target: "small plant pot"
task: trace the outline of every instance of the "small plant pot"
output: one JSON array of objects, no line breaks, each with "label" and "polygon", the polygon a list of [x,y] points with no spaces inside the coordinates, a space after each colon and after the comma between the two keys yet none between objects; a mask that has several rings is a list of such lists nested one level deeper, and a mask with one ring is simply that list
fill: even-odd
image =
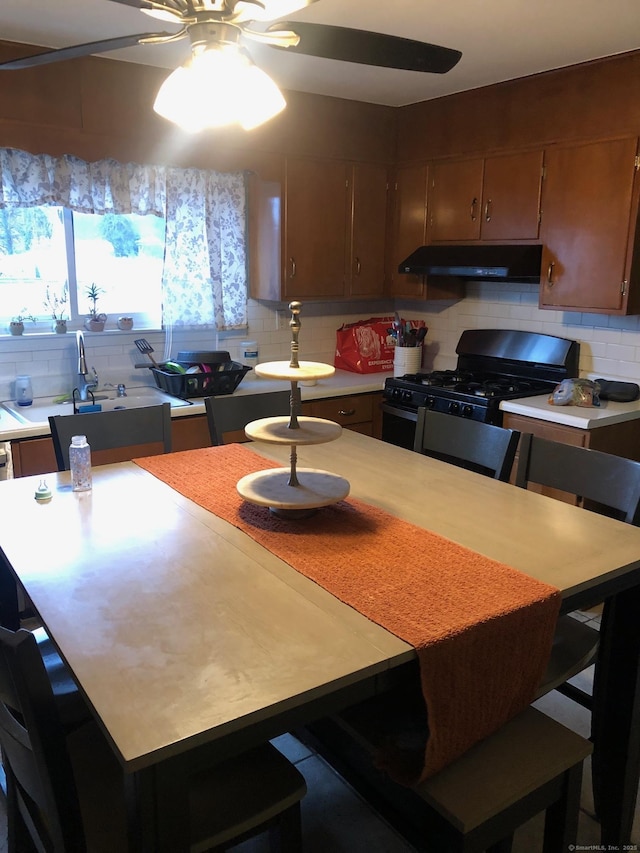
[{"label": "small plant pot", "polygon": [[118,328],[121,330],[128,331],[133,328],[133,319],[130,317],[120,317],[117,322]]},{"label": "small plant pot", "polygon": [[24,323],[20,321],[11,321],[9,325],[9,330],[11,335],[15,336],[19,336],[23,334],[24,330]]},{"label": "small plant pot", "polygon": [[53,326],[53,331],[57,334],[63,334],[67,333],[67,321],[63,319],[59,319],[54,321]]},{"label": "small plant pot", "polygon": [[93,316],[87,317],[84,324],[85,328],[89,331],[96,332],[100,332],[104,330],[105,324],[107,318],[105,314],[101,314],[94,317]]}]

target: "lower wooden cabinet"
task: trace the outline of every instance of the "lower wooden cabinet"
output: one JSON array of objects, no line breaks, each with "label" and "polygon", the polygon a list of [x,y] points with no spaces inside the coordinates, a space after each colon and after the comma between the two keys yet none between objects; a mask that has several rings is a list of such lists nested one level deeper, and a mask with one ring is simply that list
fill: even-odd
[{"label": "lower wooden cabinet", "polygon": [[11,447],[14,477],[21,477],[49,473],[57,471],[57,467],[52,439],[48,437],[42,437],[16,440],[11,442]]},{"label": "lower wooden cabinet", "polygon": [[[48,436],[45,437],[20,439],[11,442],[14,473],[14,477],[20,477],[50,473],[57,471],[57,467],[52,439]],[[174,451],[187,450],[210,446],[210,440],[206,416],[201,415],[191,417],[173,418],[172,423],[172,446]],[[132,451],[132,458],[136,451]]]},{"label": "lower wooden cabinet", "polygon": [[172,449],[174,452],[207,447],[211,446],[211,442],[206,415],[196,415],[189,417],[172,418]]},{"label": "lower wooden cabinet", "polygon": [[[333,420],[345,427],[375,437],[381,438],[381,418],[380,405],[382,401],[382,393],[375,393],[339,397],[303,403],[303,414]],[[11,442],[14,476],[18,477],[45,474],[57,471],[56,462],[52,439],[48,436],[20,439]],[[181,451],[211,446],[206,414],[172,418],[172,451]]]},{"label": "lower wooden cabinet", "polygon": [[326,419],[333,421],[348,429],[377,438],[381,438],[381,418],[380,405],[382,401],[382,394],[374,391],[374,393],[345,396],[328,399],[312,401],[303,404],[303,414]]}]

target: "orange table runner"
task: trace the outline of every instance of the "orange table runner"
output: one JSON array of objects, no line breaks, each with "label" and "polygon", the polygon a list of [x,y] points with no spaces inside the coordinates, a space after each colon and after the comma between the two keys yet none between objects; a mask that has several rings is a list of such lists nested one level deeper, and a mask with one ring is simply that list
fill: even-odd
[{"label": "orange table runner", "polygon": [[269,468],[283,467],[238,444],[136,459],[137,464],[188,498],[245,532],[261,545],[350,606],[416,648],[428,718],[429,734],[420,779],[435,773],[530,704],[547,664],[560,604],[560,591],[516,570],[351,497],[300,521],[287,521],[273,515],[267,508],[247,504],[237,493],[236,484],[243,475]]}]

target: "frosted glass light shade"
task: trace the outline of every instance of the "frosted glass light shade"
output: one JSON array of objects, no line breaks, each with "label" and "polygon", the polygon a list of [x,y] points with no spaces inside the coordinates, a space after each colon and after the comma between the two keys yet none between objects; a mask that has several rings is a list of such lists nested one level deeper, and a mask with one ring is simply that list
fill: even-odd
[{"label": "frosted glass light shade", "polygon": [[274,81],[254,64],[248,56],[235,45],[220,44],[196,51],[191,60],[171,73],[159,90],[154,106],[156,112],[192,134],[204,129],[238,123],[246,130],[256,127],[278,114],[287,104]]}]

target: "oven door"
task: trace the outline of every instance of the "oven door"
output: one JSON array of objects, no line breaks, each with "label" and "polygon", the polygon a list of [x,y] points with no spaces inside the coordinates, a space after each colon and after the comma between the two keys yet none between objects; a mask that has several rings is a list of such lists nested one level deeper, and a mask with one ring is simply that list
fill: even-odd
[{"label": "oven door", "polygon": [[389,403],[383,403],[381,407],[382,415],[382,440],[388,443],[411,450],[413,451],[417,421],[417,411],[400,407]]}]

